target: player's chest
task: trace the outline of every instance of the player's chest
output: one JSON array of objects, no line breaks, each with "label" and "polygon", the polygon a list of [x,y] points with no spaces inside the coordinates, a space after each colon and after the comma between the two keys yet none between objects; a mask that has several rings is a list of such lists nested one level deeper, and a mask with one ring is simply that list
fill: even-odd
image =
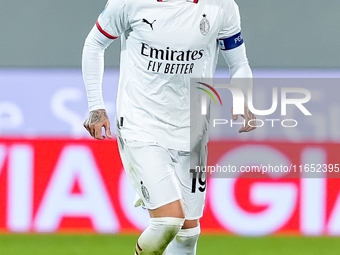
[{"label": "player's chest", "polygon": [[218,8],[211,5],[200,5],[187,2],[172,5],[167,3],[157,3],[155,4],[142,6],[134,10],[129,17],[130,23],[133,31],[131,35],[133,38],[143,42],[155,45],[166,45],[173,48],[194,47],[214,43],[220,28],[220,11]]}]

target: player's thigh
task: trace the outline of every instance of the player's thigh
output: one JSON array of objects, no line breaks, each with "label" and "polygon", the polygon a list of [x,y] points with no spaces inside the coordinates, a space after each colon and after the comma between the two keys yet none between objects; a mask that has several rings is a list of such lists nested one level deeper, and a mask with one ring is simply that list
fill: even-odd
[{"label": "player's thigh", "polygon": [[208,146],[204,145],[196,151],[190,152],[192,153],[187,152],[177,151],[176,159],[178,163],[176,165],[176,175],[179,180],[186,220],[190,220],[195,221],[199,219],[203,216],[203,212],[205,203],[206,193],[206,173],[200,172],[195,172],[195,165],[199,166],[206,165],[207,155],[207,147]]},{"label": "player's thigh", "polygon": [[156,209],[150,210],[149,208],[149,213],[151,218],[164,217],[170,217],[181,218],[185,218],[185,216],[182,204],[182,200],[177,200],[175,201],[170,203],[162,206]]},{"label": "player's thigh", "polygon": [[124,168],[127,175],[135,190],[149,210],[154,210],[181,199],[181,193],[175,173],[173,161],[168,150],[156,144],[137,141],[131,141],[125,140],[117,136],[118,140],[120,153]]},{"label": "player's thigh", "polygon": [[185,220],[184,225],[183,223],[182,229],[188,229],[197,227],[199,224],[199,219],[195,219],[197,220]]}]

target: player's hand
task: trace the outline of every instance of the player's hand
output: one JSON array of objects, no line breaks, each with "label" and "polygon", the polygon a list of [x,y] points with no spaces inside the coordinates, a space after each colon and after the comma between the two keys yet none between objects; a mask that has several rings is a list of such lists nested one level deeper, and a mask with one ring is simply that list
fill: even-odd
[{"label": "player's hand", "polygon": [[104,109],[98,109],[100,110],[95,110],[90,112],[88,116],[84,122],[83,125],[87,130],[90,134],[90,135],[96,139],[102,140],[105,139],[105,136],[102,136],[102,127],[104,127],[106,136],[110,139],[112,138],[111,132],[110,129],[110,122],[106,112]]},{"label": "player's hand", "polygon": [[[248,132],[252,130],[256,129],[256,127],[254,127],[256,123],[256,118],[254,114],[250,111],[246,105],[245,104],[244,111],[244,115],[240,115],[245,119],[245,125],[237,132],[241,133],[244,132]],[[233,112],[233,108],[231,108],[231,112],[233,120],[235,121],[238,119],[238,115],[234,115]],[[250,120],[250,124],[253,126],[249,126],[249,122]]]}]

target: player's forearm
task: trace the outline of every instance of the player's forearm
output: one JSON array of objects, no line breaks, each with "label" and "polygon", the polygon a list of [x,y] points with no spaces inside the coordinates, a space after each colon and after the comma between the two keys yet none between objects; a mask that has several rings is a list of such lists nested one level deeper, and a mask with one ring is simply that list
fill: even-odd
[{"label": "player's forearm", "polygon": [[89,111],[100,109],[105,109],[105,107],[102,95],[102,81],[104,70],[104,54],[105,50],[111,42],[111,41],[101,34],[95,26],[89,34],[85,41],[83,50],[82,63],[82,70],[84,83],[86,88],[87,96]]},{"label": "player's forearm", "polygon": [[230,74],[231,80],[231,84],[238,86],[242,90],[245,97],[245,102],[247,105],[248,99],[248,89],[252,89],[253,85],[253,77],[251,69],[247,58],[246,53],[245,45],[244,44],[234,49],[226,51],[221,51],[229,67]]}]

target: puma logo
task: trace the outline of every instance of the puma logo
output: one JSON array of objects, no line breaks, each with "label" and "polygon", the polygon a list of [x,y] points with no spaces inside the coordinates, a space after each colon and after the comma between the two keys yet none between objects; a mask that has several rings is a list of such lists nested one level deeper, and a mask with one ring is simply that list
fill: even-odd
[{"label": "puma logo", "polygon": [[147,20],[143,18],[142,21],[143,22],[149,25],[150,25],[150,26],[153,31],[153,23],[157,20],[155,20],[151,23]]}]

